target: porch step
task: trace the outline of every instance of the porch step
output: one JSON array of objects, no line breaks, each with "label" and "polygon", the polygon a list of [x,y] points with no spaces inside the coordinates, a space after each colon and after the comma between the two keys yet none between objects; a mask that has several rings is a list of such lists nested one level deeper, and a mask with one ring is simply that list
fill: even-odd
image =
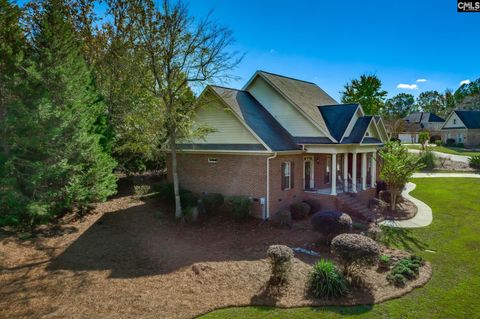
[{"label": "porch step", "polygon": [[352,217],[357,218],[369,222],[375,221],[375,214],[364,204],[357,199],[354,194],[348,193],[342,193],[338,195],[338,197],[342,204],[343,209],[348,213],[352,215]]}]

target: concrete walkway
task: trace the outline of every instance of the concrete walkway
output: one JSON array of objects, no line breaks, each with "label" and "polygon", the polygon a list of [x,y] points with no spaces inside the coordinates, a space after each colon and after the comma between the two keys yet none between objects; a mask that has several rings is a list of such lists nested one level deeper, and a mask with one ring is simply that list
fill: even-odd
[{"label": "concrete walkway", "polygon": [[[469,162],[469,156],[460,155],[450,154],[434,151],[432,151],[436,156],[440,158],[444,158],[448,159],[452,161],[460,162],[468,164]],[[413,149],[409,149],[407,150],[411,153],[420,154],[418,153],[422,152],[421,150]]]},{"label": "concrete walkway", "polygon": [[403,228],[416,228],[425,227],[431,224],[433,219],[432,210],[428,205],[421,201],[408,194],[416,188],[416,184],[410,182],[406,184],[405,188],[402,192],[402,197],[409,200],[415,204],[418,209],[417,214],[413,218],[406,220],[385,220],[379,223],[380,225],[392,227]]},{"label": "concrete walkway", "polygon": [[421,173],[414,173],[412,177],[415,178],[480,178],[480,174],[476,173],[434,173],[436,172],[428,173],[423,173],[419,172]]}]

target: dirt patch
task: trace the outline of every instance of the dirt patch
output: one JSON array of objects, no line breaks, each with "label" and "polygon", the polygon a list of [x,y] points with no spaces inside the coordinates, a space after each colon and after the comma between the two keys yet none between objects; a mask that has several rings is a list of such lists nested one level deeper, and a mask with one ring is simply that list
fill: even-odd
[{"label": "dirt patch", "polygon": [[[0,234],[0,300],[1,318],[190,318],[217,308],[242,305],[272,305],[287,307],[330,304],[330,301],[310,299],[305,288],[312,263],[318,258],[297,253],[290,283],[280,295],[272,294],[268,283],[270,269],[265,256],[268,245],[282,244],[316,250],[322,257],[329,258],[328,249],[314,244],[320,236],[306,227],[274,228],[255,219],[241,224],[217,217],[201,225],[187,225],[171,220],[171,209],[155,201],[144,202],[127,196],[116,198],[97,207],[96,214],[87,216],[80,220],[57,226],[61,228],[43,232],[31,240],[21,240],[10,235]],[[388,285],[385,279],[386,275],[373,268],[366,272],[367,281],[372,283],[368,290],[352,292],[350,297],[334,302],[341,305],[370,304],[399,296],[428,281],[431,271],[429,264],[421,270],[419,278],[400,289]]]},{"label": "dirt patch", "polygon": [[418,208],[414,203],[407,199],[403,198],[402,197],[397,205],[395,212],[388,209],[384,211],[382,215],[383,219],[392,220],[405,220],[413,218],[417,213],[418,212]]}]

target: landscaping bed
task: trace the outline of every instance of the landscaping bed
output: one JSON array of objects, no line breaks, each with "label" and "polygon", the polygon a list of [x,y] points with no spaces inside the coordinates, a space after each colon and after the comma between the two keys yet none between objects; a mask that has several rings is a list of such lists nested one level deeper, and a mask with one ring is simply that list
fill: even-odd
[{"label": "landscaping bed", "polygon": [[[376,266],[366,269],[364,278],[369,288],[352,290],[350,296],[334,300],[314,299],[308,294],[307,283],[313,263],[320,258],[301,253],[295,255],[294,264],[289,282],[279,294],[271,295],[267,285],[271,267],[265,258],[268,245],[278,244],[315,250],[323,258],[331,258],[328,247],[314,244],[319,241],[319,234],[306,227],[277,227],[252,219],[240,222],[217,216],[197,225],[187,225],[172,219],[172,208],[155,200],[144,201],[130,196],[123,196],[98,205],[95,213],[78,220],[66,221],[52,228],[45,227],[31,238],[24,234],[22,239],[12,234],[2,233],[0,245],[0,307],[3,316],[10,318],[66,318],[104,317],[127,318],[191,318],[218,308],[246,305],[276,305],[282,307],[335,304],[340,305],[371,304],[399,296],[426,282],[432,273],[429,263],[422,267],[418,277],[401,288],[395,287],[386,280],[386,272],[378,271]],[[402,252],[390,252],[394,255]]]}]

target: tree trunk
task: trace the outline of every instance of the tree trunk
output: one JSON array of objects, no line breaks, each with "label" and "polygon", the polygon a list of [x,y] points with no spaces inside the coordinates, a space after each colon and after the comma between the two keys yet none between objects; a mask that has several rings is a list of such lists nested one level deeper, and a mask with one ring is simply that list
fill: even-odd
[{"label": "tree trunk", "polygon": [[396,211],[396,205],[397,195],[396,191],[392,190],[390,194],[391,196],[391,201],[390,206],[391,204],[391,209],[392,211]]},{"label": "tree trunk", "polygon": [[176,140],[175,133],[171,133],[170,136],[170,147],[171,151],[172,169],[173,182],[174,186],[175,204],[175,216],[178,220],[178,218],[182,218],[182,210],[179,191],[179,182],[177,170],[176,146]]}]

